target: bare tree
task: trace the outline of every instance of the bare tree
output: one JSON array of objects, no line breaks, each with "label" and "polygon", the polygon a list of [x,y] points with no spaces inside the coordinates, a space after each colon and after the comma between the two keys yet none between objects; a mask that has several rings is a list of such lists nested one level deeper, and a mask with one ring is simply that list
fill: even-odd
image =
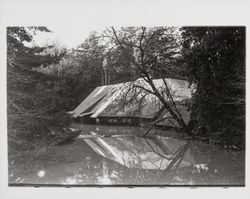
[{"label": "bare tree", "polygon": [[[184,132],[190,135],[191,133],[180,112],[177,107],[173,94],[169,85],[165,78],[171,75],[176,75],[175,71],[179,69],[174,66],[174,63],[179,54],[178,29],[173,27],[159,27],[151,28],[141,27],[137,28],[133,27],[123,28],[117,30],[113,27],[104,30],[103,36],[110,47],[119,51],[126,58],[128,70],[132,70],[147,84],[139,84],[135,81],[132,86],[138,88],[145,92],[145,95],[150,94],[158,98],[158,99],[166,110],[170,113],[173,119],[183,128]],[[159,89],[152,79],[161,78],[164,85]]]}]

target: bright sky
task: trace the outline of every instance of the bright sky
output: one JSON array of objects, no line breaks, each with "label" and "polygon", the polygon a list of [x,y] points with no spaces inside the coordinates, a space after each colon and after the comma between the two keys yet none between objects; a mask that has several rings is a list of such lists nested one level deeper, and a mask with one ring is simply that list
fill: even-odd
[{"label": "bright sky", "polygon": [[34,41],[33,43],[38,45],[41,46],[48,44],[57,43],[67,48],[74,48],[81,44],[90,34],[93,31],[101,31],[105,29],[105,27],[99,27],[93,28],[79,25],[74,27],[56,26],[48,26],[47,28],[52,31],[51,33],[39,32],[34,36]]}]

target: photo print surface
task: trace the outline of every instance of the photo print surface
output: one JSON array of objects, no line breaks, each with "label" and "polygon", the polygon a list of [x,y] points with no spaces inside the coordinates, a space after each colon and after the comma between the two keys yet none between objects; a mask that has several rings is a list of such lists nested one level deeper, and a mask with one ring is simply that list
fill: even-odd
[{"label": "photo print surface", "polygon": [[37,26],[10,26],[6,28],[7,40],[7,107],[8,129],[8,172],[9,186],[245,186],[245,36],[246,32],[245,27],[231,26],[191,26],[141,26],[110,27],[84,32],[85,37],[74,38],[71,43],[67,39],[58,41],[53,39],[60,34],[60,38],[71,33],[53,27]]}]

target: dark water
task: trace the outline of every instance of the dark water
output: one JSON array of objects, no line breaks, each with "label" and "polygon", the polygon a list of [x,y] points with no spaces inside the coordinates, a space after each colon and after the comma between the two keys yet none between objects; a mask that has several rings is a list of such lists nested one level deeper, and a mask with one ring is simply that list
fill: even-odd
[{"label": "dark water", "polygon": [[188,141],[177,136],[171,131],[165,132],[165,136],[157,136],[147,139],[141,136],[145,131],[141,128],[134,127],[82,125],[76,125],[73,127],[84,129],[75,142],[54,147],[42,153],[38,156],[26,155],[16,158],[10,162],[9,179],[10,184],[74,185],[244,185],[244,152],[227,151],[221,148],[202,143]]}]

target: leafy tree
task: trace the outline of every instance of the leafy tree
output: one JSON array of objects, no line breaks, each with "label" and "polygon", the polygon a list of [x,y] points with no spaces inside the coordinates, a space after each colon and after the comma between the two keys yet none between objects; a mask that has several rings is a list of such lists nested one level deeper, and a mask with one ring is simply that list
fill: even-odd
[{"label": "leafy tree", "polygon": [[39,71],[53,77],[57,92],[60,97],[62,102],[60,105],[61,108],[65,110],[71,110],[85,98],[95,87],[107,84],[120,83],[123,81],[131,81],[130,73],[126,69],[122,61],[123,57],[116,51],[111,51],[107,52],[107,48],[102,42],[102,37],[95,32],[93,32],[79,47],[72,52],[68,51],[64,57],[58,63],[49,65],[45,67],[39,68]]},{"label": "leafy tree", "polygon": [[9,157],[16,155],[23,151],[30,151],[37,149],[38,151],[63,140],[69,133],[66,128],[69,123],[68,117],[63,113],[58,110],[55,92],[51,87],[52,79],[46,75],[33,69],[42,65],[46,65],[57,62],[62,55],[58,56],[54,56],[47,54],[43,55],[41,54],[46,48],[32,47],[27,47],[23,42],[30,42],[34,31],[50,31],[44,27],[7,27],[7,97],[8,125]]},{"label": "leafy tree", "polygon": [[183,62],[185,66],[186,73],[190,83],[196,84],[196,91],[194,94],[191,108],[194,127],[199,135],[206,135],[210,136],[217,141],[227,144],[232,145],[244,146],[245,127],[245,27],[184,27],[182,30],[183,46],[182,50]]},{"label": "leafy tree", "polygon": [[53,84],[57,93],[61,100],[60,106],[62,110],[67,111],[72,110],[78,104],[97,86],[103,85],[102,63],[103,61],[103,47],[99,43],[98,38],[95,37],[95,33],[92,33],[78,48],[72,51],[68,51],[58,63],[51,64],[45,67],[39,68],[39,71],[50,76],[54,80]]}]

